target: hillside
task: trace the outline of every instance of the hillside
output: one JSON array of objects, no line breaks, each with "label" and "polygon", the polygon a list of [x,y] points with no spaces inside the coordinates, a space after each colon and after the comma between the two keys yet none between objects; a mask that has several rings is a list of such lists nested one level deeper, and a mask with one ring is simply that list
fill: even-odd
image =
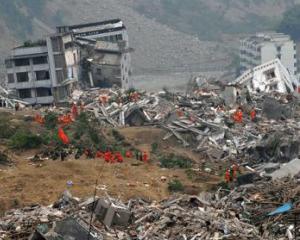
[{"label": "hillside", "polygon": [[[273,29],[286,9],[293,7],[300,0],[275,0],[275,5],[273,0],[249,0],[245,1],[235,0],[213,0],[209,1],[197,0],[182,1],[178,0],[130,0],[126,1],[118,0],[21,0],[0,0],[0,27],[2,34],[0,44],[0,56],[2,60],[9,52],[9,48],[16,46],[26,39],[40,37],[51,32],[57,24],[70,24],[101,20],[118,17],[124,20],[129,32],[131,46],[136,50],[133,54],[133,68],[135,74],[161,72],[197,71],[219,69],[230,64],[233,59],[231,53],[235,43],[227,44],[220,43],[232,33],[244,33],[267,29]],[[234,35],[230,35],[230,41],[239,39]]]}]

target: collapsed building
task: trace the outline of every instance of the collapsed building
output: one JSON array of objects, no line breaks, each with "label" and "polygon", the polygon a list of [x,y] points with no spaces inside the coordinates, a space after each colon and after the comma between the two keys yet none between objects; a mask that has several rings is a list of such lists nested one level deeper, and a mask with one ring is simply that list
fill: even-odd
[{"label": "collapsed building", "polygon": [[269,92],[274,91],[282,93],[291,93],[295,91],[299,85],[298,81],[294,75],[292,74],[284,67],[279,59],[274,60],[270,61],[261,65],[257,66],[252,69],[248,70],[230,84],[231,85],[241,85],[246,87],[251,92],[257,93],[262,92]]},{"label": "collapsed building", "polygon": [[57,27],[57,32],[62,33],[71,32],[79,45],[81,50],[81,55],[82,63],[81,67],[83,80],[89,79],[87,82],[90,87],[110,87],[113,85],[126,89],[133,87],[130,79],[131,71],[131,58],[130,53],[132,50],[129,46],[129,37],[124,23],[119,19],[115,19],[106,21],[85,24]]},{"label": "collapsed building", "polygon": [[45,40],[41,40],[33,43],[28,42],[21,46],[11,50],[11,54],[5,61],[7,76],[7,85],[9,89],[14,90],[18,97],[31,104],[47,104],[67,102],[72,91],[80,85],[84,87],[111,87],[114,85],[126,89],[133,87],[130,80],[131,68],[131,62],[127,31],[125,26],[121,20],[117,19],[108,21],[77,25],[57,27],[57,33],[47,36]]}]

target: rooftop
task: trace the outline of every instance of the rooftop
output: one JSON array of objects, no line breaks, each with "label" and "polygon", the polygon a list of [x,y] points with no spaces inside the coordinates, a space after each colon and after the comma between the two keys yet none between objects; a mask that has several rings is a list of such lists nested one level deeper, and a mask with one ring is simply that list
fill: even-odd
[{"label": "rooftop", "polygon": [[259,44],[267,42],[282,42],[291,41],[291,39],[289,35],[286,35],[282,33],[272,32],[266,32],[262,33],[257,33],[256,35],[252,36],[249,37],[244,40],[252,43],[255,44]]}]

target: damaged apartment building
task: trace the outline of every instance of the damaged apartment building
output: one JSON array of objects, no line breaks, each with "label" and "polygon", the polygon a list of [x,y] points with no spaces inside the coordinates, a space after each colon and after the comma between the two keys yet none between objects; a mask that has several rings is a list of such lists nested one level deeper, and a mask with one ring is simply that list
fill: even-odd
[{"label": "damaged apartment building", "polygon": [[5,60],[7,75],[7,85],[10,90],[14,90],[18,97],[31,104],[48,104],[64,102],[77,84],[78,80],[78,74],[79,50],[74,46],[72,34],[67,33],[65,34],[55,34],[47,37],[46,40],[42,40],[33,43],[31,42],[26,43],[22,46],[12,49],[10,57]]},{"label": "damaged apartment building", "polygon": [[68,26],[57,27],[57,33],[51,35],[44,40],[33,43],[29,42],[21,46],[11,50],[11,55],[5,60],[5,64],[7,73],[7,85],[10,90],[14,90],[18,97],[31,104],[48,104],[66,102],[70,94],[79,84],[85,87],[96,87],[107,88],[116,85],[125,89],[132,87],[130,79],[131,69],[131,65],[130,50],[128,42],[128,36],[126,28],[121,20],[117,19],[108,21]]},{"label": "damaged apartment building", "polygon": [[126,28],[123,22],[119,19],[112,19],[114,20],[77,25],[57,27],[57,33],[72,33],[77,43],[80,47],[81,59],[81,79],[85,80],[84,83],[91,87],[97,87],[108,88],[116,85],[125,89],[132,87],[132,84],[130,79],[131,71],[131,58],[130,53],[132,50],[129,46],[129,40]]}]

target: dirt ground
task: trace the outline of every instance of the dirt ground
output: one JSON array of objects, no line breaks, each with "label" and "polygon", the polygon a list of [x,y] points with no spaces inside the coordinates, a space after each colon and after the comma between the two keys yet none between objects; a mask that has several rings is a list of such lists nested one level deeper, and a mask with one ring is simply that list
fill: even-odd
[{"label": "dirt ground", "polygon": [[[150,157],[151,161],[147,164],[138,161],[134,159],[125,159],[124,163],[120,164],[106,164],[103,159],[84,159],[76,160],[71,156],[65,162],[48,160],[44,161],[41,166],[35,165],[29,160],[38,150],[33,151],[19,152],[9,152],[10,156],[14,163],[13,167],[0,167],[0,212],[12,208],[25,206],[33,204],[40,204],[47,205],[52,203],[57,200],[64,190],[67,189],[67,181],[72,181],[73,185],[70,189],[71,193],[76,197],[85,198],[93,195],[96,179],[98,182],[98,195],[102,195],[106,192],[113,197],[119,198],[126,201],[131,198],[140,197],[149,200],[161,200],[169,196],[168,186],[168,182],[173,179],[178,179],[184,184],[185,188],[188,193],[196,194],[202,190],[205,190],[219,182],[219,177],[205,173],[200,173],[201,177],[197,181],[193,181],[189,178],[184,169],[163,169],[159,167],[157,160]],[[157,142],[163,151],[184,153],[194,160],[197,160],[197,155],[187,150],[179,148],[176,140],[167,143],[161,140],[165,133],[161,129],[149,127],[142,127],[140,128],[129,128],[121,129],[120,132],[125,138],[137,148],[143,151],[150,151],[152,142]],[[163,175],[167,180],[165,181],[160,180]],[[3,145],[0,149],[3,150]]]}]

